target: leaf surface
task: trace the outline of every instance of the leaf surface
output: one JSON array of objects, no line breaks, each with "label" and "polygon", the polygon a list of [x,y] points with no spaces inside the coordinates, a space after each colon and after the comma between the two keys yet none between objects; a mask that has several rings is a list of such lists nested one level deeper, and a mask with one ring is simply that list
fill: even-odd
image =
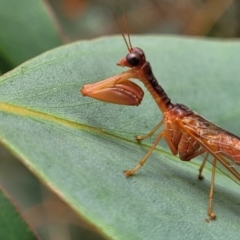
[{"label": "leaf surface", "polygon": [[[95,82],[117,74],[124,70],[114,65],[128,52],[121,37],[109,37],[92,41],[80,42],[69,45],[47,52],[32,60],[27,62],[0,78],[0,140],[17,155],[24,164],[83,217],[97,227],[102,234],[111,238],[120,239],[239,239],[240,196],[239,186],[221,173],[217,174],[214,202],[214,210],[218,218],[208,224],[204,221],[207,216],[207,207],[211,173],[209,165],[204,172],[205,180],[200,182],[197,178],[197,172],[201,158],[190,162],[183,162],[171,154],[167,148],[158,147],[144,167],[133,178],[125,179],[121,170],[132,168],[143,157],[154,137],[139,144],[134,140],[134,135],[148,133],[160,120],[162,115],[147,91],[140,107],[132,107],[109,104],[81,96],[79,90],[85,84]],[[152,36],[144,37],[132,37],[133,44],[144,49],[147,57],[159,82],[170,96],[173,102],[181,102],[210,120],[235,134],[240,134],[239,123],[238,93],[240,76],[239,61],[240,44],[235,42]]]}]

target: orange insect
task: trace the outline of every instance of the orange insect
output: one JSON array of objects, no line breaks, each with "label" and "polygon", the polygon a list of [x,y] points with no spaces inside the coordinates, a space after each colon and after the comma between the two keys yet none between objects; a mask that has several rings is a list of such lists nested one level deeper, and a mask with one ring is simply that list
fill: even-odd
[{"label": "orange insect", "polygon": [[136,139],[140,141],[149,137],[163,125],[163,128],[158,135],[153,144],[147,153],[133,169],[124,171],[126,177],[132,176],[140,167],[144,165],[146,161],[161,139],[165,139],[173,155],[178,155],[181,160],[185,161],[189,161],[199,155],[206,154],[202,163],[199,169],[198,179],[203,179],[202,172],[210,153],[213,157],[212,164],[212,176],[209,196],[208,211],[209,219],[215,219],[216,215],[213,211],[213,203],[214,187],[215,171],[217,162],[234,176],[238,184],[240,180],[240,172],[236,169],[240,164],[240,138],[224,130],[210,122],[198,114],[182,104],[173,104],[165,92],[156,79],[142,49],[135,47],[133,49],[128,33],[128,43],[123,33],[121,33],[127,46],[129,53],[116,64],[122,67],[129,67],[130,70],[96,83],[84,85],[81,91],[83,95],[107,102],[126,105],[139,105],[144,95],[143,90],[136,84],[130,81],[129,78],[140,79],[151,94],[163,115],[163,119],[145,136],[136,136]]}]

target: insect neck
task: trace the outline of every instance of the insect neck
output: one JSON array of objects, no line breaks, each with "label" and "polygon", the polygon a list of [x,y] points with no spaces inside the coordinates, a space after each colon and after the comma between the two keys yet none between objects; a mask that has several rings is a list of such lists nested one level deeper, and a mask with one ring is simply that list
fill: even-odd
[{"label": "insect neck", "polygon": [[140,71],[140,77],[145,86],[148,90],[152,96],[162,112],[163,112],[172,107],[173,107],[173,104],[171,102],[171,100],[165,92],[164,90],[159,84],[153,73],[149,62],[146,62]]}]

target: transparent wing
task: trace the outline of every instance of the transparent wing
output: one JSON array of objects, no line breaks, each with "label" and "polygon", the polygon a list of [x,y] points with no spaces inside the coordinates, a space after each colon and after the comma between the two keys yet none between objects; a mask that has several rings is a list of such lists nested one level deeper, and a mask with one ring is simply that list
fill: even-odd
[{"label": "transparent wing", "polygon": [[[193,113],[191,116],[187,116],[180,120],[180,125],[181,129],[184,134],[189,135],[193,138],[205,149],[213,156],[216,157],[218,161],[217,168],[224,173],[233,180],[239,184],[240,184],[240,138],[228,132],[213,124],[196,113]],[[208,161],[211,163],[211,159],[209,157]]]}]

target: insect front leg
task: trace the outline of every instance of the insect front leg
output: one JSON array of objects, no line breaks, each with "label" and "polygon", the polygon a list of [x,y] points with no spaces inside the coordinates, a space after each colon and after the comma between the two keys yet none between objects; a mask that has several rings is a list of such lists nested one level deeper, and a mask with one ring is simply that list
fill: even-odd
[{"label": "insect front leg", "polygon": [[143,136],[138,135],[136,136],[135,137],[136,140],[140,141],[150,137],[160,128],[164,121],[164,119],[162,119],[150,132]]}]

